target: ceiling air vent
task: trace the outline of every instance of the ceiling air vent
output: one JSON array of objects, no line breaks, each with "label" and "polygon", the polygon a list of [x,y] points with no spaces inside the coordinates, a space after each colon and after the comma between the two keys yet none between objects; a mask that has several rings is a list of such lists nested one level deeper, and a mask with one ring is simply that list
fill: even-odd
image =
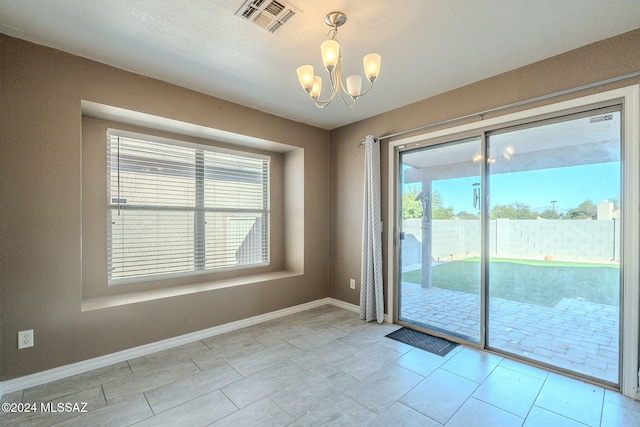
[{"label": "ceiling air vent", "polygon": [[247,0],[237,12],[235,15],[247,20],[251,21],[270,32],[273,33],[281,27],[292,17],[299,11],[282,0]]}]

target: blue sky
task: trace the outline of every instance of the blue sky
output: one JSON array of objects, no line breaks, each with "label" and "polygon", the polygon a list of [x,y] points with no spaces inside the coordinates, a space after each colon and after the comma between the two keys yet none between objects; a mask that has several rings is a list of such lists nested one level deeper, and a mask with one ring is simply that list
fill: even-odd
[{"label": "blue sky", "polygon": [[[559,210],[565,211],[575,207],[587,199],[591,200],[596,204],[605,199],[609,200],[620,195],[620,166],[618,162],[598,164],[491,175],[491,208],[497,204],[510,204],[517,201],[528,205],[534,208],[550,207],[552,199],[556,201],[555,207]],[[478,212],[473,206],[473,183],[480,182],[479,178],[472,177],[437,181],[433,181],[433,189],[439,191],[442,196],[445,207],[453,207],[454,212],[465,211],[473,213]]]}]

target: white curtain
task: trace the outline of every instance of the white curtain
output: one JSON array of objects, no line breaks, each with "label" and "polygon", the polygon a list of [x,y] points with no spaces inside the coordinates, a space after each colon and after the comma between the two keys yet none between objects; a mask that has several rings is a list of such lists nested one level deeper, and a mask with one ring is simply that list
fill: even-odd
[{"label": "white curtain", "polygon": [[364,186],[362,239],[361,287],[360,302],[360,318],[368,322],[374,320],[382,324],[384,320],[384,309],[382,261],[382,229],[380,195],[380,143],[370,134],[365,141],[365,163]]}]

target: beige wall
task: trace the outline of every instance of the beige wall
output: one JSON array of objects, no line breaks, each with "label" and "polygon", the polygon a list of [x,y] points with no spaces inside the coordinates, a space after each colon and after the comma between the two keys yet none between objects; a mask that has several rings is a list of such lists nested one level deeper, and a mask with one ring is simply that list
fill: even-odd
[{"label": "beige wall", "polygon": [[[0,34],[0,293],[1,323],[0,380],[5,380],[319,299],[327,296],[328,270],[328,131],[283,119],[178,87]],[[305,149],[291,152],[284,157],[296,157],[289,165],[304,164],[304,172],[296,168],[284,170],[287,191],[296,192],[295,186],[304,185],[304,200],[283,200],[286,215],[304,215],[304,223],[295,220],[296,231],[305,235],[303,240],[289,236],[286,222],[284,235],[276,239],[304,251],[304,274],[282,279],[82,312],[82,168],[82,124],[81,99],[277,142]],[[35,347],[17,351],[17,331],[35,329]],[[302,260],[298,258],[286,261],[299,270]]]},{"label": "beige wall", "polygon": [[[361,206],[362,202],[364,149],[355,145],[369,134],[376,136],[388,135],[425,125],[463,116],[630,73],[640,71],[640,29],[593,44],[433,97],[348,126],[332,130],[330,137],[330,228],[331,232],[329,296],[354,304],[359,304],[361,217]],[[382,184],[382,214],[385,221],[384,232],[385,240],[390,228],[387,222],[388,140],[383,140],[381,144]],[[544,101],[548,104],[616,88],[640,83],[639,77]],[[349,288],[349,278],[355,278],[357,283],[356,291]],[[544,104],[536,103],[518,109],[527,109]],[[517,111],[514,109],[498,113],[501,115]],[[384,252],[385,266],[388,254]],[[458,122],[448,127],[465,123]]]},{"label": "beige wall", "polygon": [[[329,296],[357,305],[359,301],[361,216],[364,150],[355,145],[368,134],[381,136],[609,78],[638,70],[640,59],[640,30],[584,47],[330,132],[296,123],[198,93],[5,36],[0,34],[0,336],[0,380],[5,380]],[[304,250],[304,275],[295,277],[103,309],[81,312],[82,297],[81,100],[88,100],[305,148],[285,154],[285,216],[304,214],[304,225],[284,228],[283,244]],[[34,328],[36,346],[30,349],[16,350],[16,332]],[[387,141],[382,142],[383,219],[387,211]],[[640,82],[637,78],[554,99],[548,103]],[[286,198],[300,184],[304,185],[304,200]],[[294,269],[301,268],[302,258],[285,260]],[[349,278],[357,279],[357,290],[349,290]],[[304,172],[290,166],[304,161]]]}]

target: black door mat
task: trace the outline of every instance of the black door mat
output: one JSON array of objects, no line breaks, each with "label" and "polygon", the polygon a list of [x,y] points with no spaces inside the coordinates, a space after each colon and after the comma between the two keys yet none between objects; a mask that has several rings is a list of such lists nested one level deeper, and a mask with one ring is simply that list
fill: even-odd
[{"label": "black door mat", "polygon": [[385,336],[395,340],[432,353],[443,357],[459,344],[447,340],[443,338],[437,337],[417,331],[403,327]]}]

